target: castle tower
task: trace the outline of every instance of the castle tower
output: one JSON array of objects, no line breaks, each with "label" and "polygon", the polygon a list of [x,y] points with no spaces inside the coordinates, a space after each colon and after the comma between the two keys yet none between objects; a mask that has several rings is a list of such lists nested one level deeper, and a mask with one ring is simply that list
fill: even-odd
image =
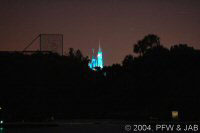
[{"label": "castle tower", "polygon": [[93,51],[92,56],[92,62],[91,63],[92,67],[90,68],[95,69],[93,68],[97,67],[98,63],[97,65],[97,60],[94,55],[94,49],[92,49],[92,53]]},{"label": "castle tower", "polygon": [[103,68],[104,64],[103,59],[103,54],[100,44],[100,39],[99,42],[99,47],[97,57],[97,66],[101,68]]},{"label": "castle tower", "polygon": [[94,54],[94,49],[92,49],[92,58],[89,63],[88,66],[89,64],[90,69],[95,70],[96,67],[100,67],[102,69],[104,65],[103,56],[103,54],[102,50],[100,46],[100,40],[99,42],[99,47],[98,52],[96,57]]}]

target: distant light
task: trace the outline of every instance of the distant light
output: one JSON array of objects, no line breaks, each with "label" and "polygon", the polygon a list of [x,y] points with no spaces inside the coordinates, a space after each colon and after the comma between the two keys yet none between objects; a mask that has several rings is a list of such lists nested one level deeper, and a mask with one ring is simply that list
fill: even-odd
[{"label": "distant light", "polygon": [[178,111],[172,111],[172,118],[174,119],[178,119]]},{"label": "distant light", "polygon": [[3,121],[1,119],[0,124],[3,124]]},{"label": "distant light", "polygon": [[105,77],[107,75],[105,71],[104,74]]},{"label": "distant light", "polygon": [[0,106],[0,111],[2,109]]}]

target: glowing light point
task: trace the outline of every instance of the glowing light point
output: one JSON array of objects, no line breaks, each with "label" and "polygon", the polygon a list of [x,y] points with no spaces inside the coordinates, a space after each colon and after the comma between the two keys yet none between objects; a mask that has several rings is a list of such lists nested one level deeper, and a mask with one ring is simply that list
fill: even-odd
[{"label": "glowing light point", "polygon": [[178,111],[172,111],[172,118],[177,120],[178,118]]}]

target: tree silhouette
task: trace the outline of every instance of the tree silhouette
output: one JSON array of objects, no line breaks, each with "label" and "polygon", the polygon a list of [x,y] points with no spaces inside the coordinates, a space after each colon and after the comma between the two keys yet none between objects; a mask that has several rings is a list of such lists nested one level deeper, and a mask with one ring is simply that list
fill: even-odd
[{"label": "tree silhouette", "polygon": [[169,112],[175,109],[184,112],[183,118],[188,120],[200,118],[199,109],[200,100],[199,96],[200,54],[200,50],[193,48],[186,44],[181,44],[175,45],[168,49],[161,45],[159,37],[151,34],[146,36],[135,45],[134,52],[142,54],[138,56],[127,55],[122,62],[122,64],[114,64],[110,66],[106,66],[102,69],[97,68],[95,72],[88,67],[88,57],[83,56],[80,50],[75,50],[71,47],[64,57],[54,53],[49,53],[37,52],[31,55],[27,55],[19,52],[0,52],[1,87],[0,100],[0,104],[5,110],[4,115],[6,120],[10,121],[25,120],[49,120],[52,116],[56,119],[58,118],[67,119],[82,118],[91,119],[99,118],[112,119],[114,118],[147,120],[150,117],[159,117],[166,120]]},{"label": "tree silhouette", "polygon": [[128,55],[126,56],[125,57],[123,61],[122,60],[122,65],[125,66],[131,66],[133,64],[134,60],[133,56],[132,55]]},{"label": "tree silhouette", "polygon": [[69,48],[69,53],[67,53],[68,56],[72,58],[74,58],[75,54],[75,52],[73,48]]},{"label": "tree silhouette", "polygon": [[135,43],[133,50],[135,53],[139,53],[140,55],[140,56],[144,54],[147,50],[155,46],[161,45],[160,44],[160,39],[157,35],[151,34],[148,35],[143,38],[143,39],[138,41],[136,45]]},{"label": "tree silhouette", "polygon": [[144,55],[144,53],[146,49],[146,47],[142,40],[140,40],[137,42],[138,43],[134,45],[134,51],[135,53],[139,53],[140,57],[143,53]]},{"label": "tree silhouette", "polygon": [[170,50],[172,53],[181,54],[187,54],[195,51],[193,47],[190,47],[186,44],[177,44],[179,45],[175,45],[170,48]]}]

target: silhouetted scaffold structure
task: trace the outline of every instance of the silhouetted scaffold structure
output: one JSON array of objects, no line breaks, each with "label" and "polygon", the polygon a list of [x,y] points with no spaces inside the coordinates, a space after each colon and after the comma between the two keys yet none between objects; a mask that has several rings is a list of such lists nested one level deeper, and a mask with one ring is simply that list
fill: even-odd
[{"label": "silhouetted scaffold structure", "polygon": [[34,44],[38,39],[39,41],[39,52],[46,53],[53,52],[51,53],[56,53],[62,56],[63,54],[63,35],[61,34],[40,34],[32,40],[30,44],[29,44],[24,48],[22,52],[26,54],[31,53],[33,53],[37,51],[38,53],[38,50],[32,51],[28,51],[28,48]]}]

